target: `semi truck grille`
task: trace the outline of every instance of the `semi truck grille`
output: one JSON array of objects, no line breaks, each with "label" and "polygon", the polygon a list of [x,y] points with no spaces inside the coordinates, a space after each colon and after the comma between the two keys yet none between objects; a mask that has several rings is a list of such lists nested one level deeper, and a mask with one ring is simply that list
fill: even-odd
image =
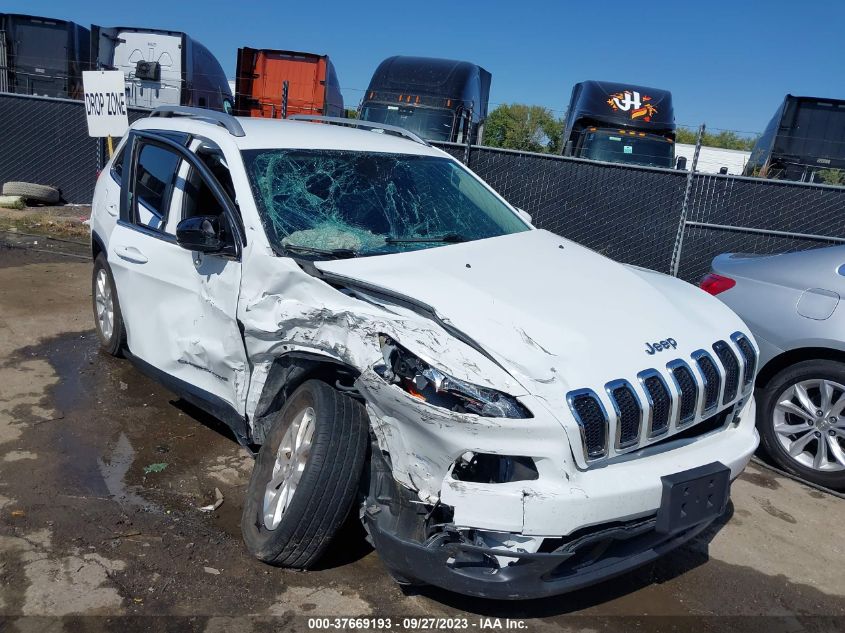
[{"label": "semi truck grille", "polygon": [[713,348],[722,364],[725,370],[725,387],[723,399],[723,404],[726,404],[735,398],[737,394],[739,383],[739,364],[736,356],[725,341],[720,340],[713,344]]},{"label": "semi truck grille", "polygon": [[[617,454],[632,451],[647,444],[668,441],[676,434],[720,415],[747,393],[753,385],[757,361],[756,349],[746,335],[737,333],[730,337],[734,346],[722,339],[712,345],[716,358],[704,349],[694,352],[689,359],[674,359],[666,365],[667,378],[663,371],[653,368],[644,370],[637,375],[638,387],[623,379],[607,382],[602,396],[591,389],[578,389],[567,394],[567,401],[580,430],[585,461],[592,462]],[[719,413],[715,412],[721,405],[725,408]]]}]

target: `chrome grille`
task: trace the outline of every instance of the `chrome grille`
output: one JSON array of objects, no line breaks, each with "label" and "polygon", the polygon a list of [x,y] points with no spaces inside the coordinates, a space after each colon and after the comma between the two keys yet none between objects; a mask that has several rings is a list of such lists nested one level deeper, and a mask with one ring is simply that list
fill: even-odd
[{"label": "chrome grille", "polygon": [[643,410],[632,386],[627,381],[621,380],[608,383],[606,390],[613,404],[617,419],[616,448],[624,448],[636,444],[639,439]]},{"label": "chrome grille", "polygon": [[737,395],[739,382],[739,364],[736,356],[728,344],[724,341],[720,340],[713,344],[713,348],[722,365],[725,370],[725,386],[722,404],[726,404],[734,399]]},{"label": "chrome grille", "polygon": [[651,410],[651,423],[648,430],[648,437],[654,437],[663,433],[668,430],[669,420],[672,404],[671,397],[667,386],[661,375],[655,370],[648,370],[639,374],[639,378],[647,397]]},{"label": "chrome grille", "polygon": [[731,338],[736,344],[741,354],[744,366],[743,383],[743,391],[748,390],[752,385],[755,377],[757,361],[757,356],[754,348],[746,336],[740,333],[735,333]]},{"label": "chrome grille", "polygon": [[730,342],[719,340],[712,345],[715,357],[705,350],[698,350],[688,359],[675,359],[666,364],[666,372],[653,368],[637,373],[637,385],[623,379],[607,382],[601,395],[590,389],[578,389],[567,394],[567,401],[580,430],[584,460],[590,463],[616,454],[629,452],[649,444],[670,439],[676,434],[711,419],[732,407],[740,407],[749,388],[753,383],[757,362],[756,350],[748,337],[738,332],[730,337]]},{"label": "chrome grille", "polygon": [[679,417],[679,426],[683,426],[693,421],[696,413],[698,398],[698,387],[692,372],[688,365],[683,361],[679,360],[668,364],[668,367],[680,394]]},{"label": "chrome grille", "polygon": [[692,355],[701,373],[704,383],[704,412],[713,410],[718,404],[719,395],[721,387],[721,381],[719,373],[715,363],[709,353],[703,350],[699,350]]},{"label": "chrome grille", "polygon": [[606,455],[608,419],[607,415],[601,402],[596,394],[590,390],[582,390],[578,392],[572,392],[569,397],[569,402],[581,430],[584,452],[588,460],[593,460]]}]

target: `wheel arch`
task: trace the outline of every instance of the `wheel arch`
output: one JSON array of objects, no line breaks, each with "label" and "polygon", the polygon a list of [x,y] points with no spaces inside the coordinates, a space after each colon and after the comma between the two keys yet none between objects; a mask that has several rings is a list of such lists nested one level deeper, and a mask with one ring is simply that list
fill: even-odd
[{"label": "wheel arch", "polygon": [[755,383],[756,388],[763,388],[781,371],[792,365],[803,361],[814,360],[829,360],[845,363],[845,351],[823,347],[804,347],[786,351],[768,361],[758,374]]},{"label": "wheel arch", "polygon": [[92,231],[91,238],[91,242],[92,260],[95,260],[100,253],[107,253],[106,248],[104,243],[102,239],[96,231]]},{"label": "wheel arch", "polygon": [[291,394],[301,385],[308,380],[317,379],[354,396],[358,395],[352,384],[361,373],[357,369],[329,356],[316,353],[302,352],[295,351],[276,357],[269,371],[253,417],[252,439],[255,444],[259,445],[263,443],[276,413],[280,411]]}]

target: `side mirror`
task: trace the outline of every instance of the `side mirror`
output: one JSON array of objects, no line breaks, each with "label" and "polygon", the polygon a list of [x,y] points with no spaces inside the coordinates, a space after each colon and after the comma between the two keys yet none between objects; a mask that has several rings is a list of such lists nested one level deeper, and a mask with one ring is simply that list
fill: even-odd
[{"label": "side mirror", "polygon": [[520,208],[516,208],[517,212],[521,219],[522,219],[526,222],[533,227],[531,214]]},{"label": "side mirror", "polygon": [[684,156],[678,156],[676,162],[676,169],[679,170],[686,170],[687,158]]},{"label": "side mirror", "polygon": [[178,245],[188,250],[206,253],[219,253],[225,249],[226,245],[220,229],[220,219],[216,216],[198,216],[184,219],[177,224],[176,231],[176,237]]}]

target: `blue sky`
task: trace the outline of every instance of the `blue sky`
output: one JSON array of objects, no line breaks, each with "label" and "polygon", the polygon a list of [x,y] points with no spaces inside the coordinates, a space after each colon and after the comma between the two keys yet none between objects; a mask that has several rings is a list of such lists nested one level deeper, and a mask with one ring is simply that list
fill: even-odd
[{"label": "blue sky", "polygon": [[756,132],[763,129],[785,93],[845,98],[845,3],[840,0],[732,2],[666,2],[646,0],[576,2],[523,0],[451,1],[440,0],[279,2],[146,0],[142,3],[88,0],[76,3],[57,0],[6,0],[2,10],[74,20],[82,24],[145,26],[187,31],[213,51],[230,77],[234,75],[236,51],[239,46],[291,49],[330,54],[336,66],[347,107],[356,107],[375,68],[383,58],[396,54],[449,57],[477,62],[493,74],[491,103],[516,102],[539,104],[563,113],[573,84],[586,78],[626,82],[673,91],[677,123],[692,126],[704,121],[709,128]]}]

